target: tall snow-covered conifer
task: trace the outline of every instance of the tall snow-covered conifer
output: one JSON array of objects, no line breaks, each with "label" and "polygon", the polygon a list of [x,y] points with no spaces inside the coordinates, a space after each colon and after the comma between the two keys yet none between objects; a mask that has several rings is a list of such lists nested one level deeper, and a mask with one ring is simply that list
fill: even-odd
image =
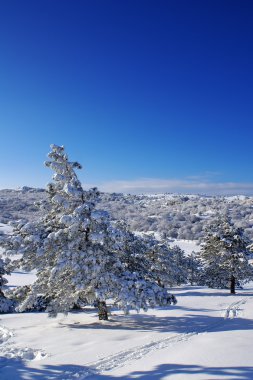
[{"label": "tall snow-covered conifer", "polygon": [[[50,160],[44,164],[54,171],[53,180],[48,186],[48,200],[41,205],[44,210],[45,214],[42,218],[35,222],[17,225],[5,246],[7,253],[22,253],[19,265],[28,270],[37,269],[37,279],[31,291],[19,309],[24,310],[33,305],[39,295],[45,296],[49,303],[47,309],[52,316],[60,312],[68,312],[81,298],[91,304],[95,302],[99,305],[99,319],[107,319],[106,300],[113,299],[118,306],[126,312],[132,308],[137,310],[175,302],[175,297],[159,286],[152,280],[145,265],[131,234],[127,233],[125,229],[111,223],[108,214],[103,211],[95,209],[99,194],[96,188],[85,192],[74,170],[82,167],[76,162],[70,162],[62,146],[51,145]],[[134,251],[129,248],[134,245]]]},{"label": "tall snow-covered conifer", "polygon": [[245,282],[253,278],[253,270],[248,260],[250,253],[247,247],[249,242],[248,242],[243,233],[242,229],[235,227],[228,217],[222,216],[209,226],[207,234],[204,238],[199,256],[203,263],[204,267],[204,275],[205,283],[211,287],[216,287],[221,288],[229,286],[231,293],[235,293],[235,287],[237,282]]}]

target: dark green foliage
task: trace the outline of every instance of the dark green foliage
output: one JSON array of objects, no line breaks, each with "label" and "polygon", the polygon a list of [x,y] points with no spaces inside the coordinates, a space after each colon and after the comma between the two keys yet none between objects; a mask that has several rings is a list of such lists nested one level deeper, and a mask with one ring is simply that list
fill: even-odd
[{"label": "dark green foliage", "polygon": [[200,257],[204,266],[204,273],[203,277],[204,283],[210,287],[219,288],[230,288],[230,293],[235,293],[235,285],[239,282],[246,282],[253,279],[253,269],[248,260],[251,253],[248,248],[249,242],[245,237],[242,229],[235,227],[228,217],[222,216],[209,227],[204,238],[200,254]]}]

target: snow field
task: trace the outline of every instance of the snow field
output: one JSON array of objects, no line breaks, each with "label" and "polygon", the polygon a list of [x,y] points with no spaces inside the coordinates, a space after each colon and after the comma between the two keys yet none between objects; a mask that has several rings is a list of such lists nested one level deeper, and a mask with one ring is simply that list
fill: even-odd
[{"label": "snow field", "polygon": [[[227,379],[253,379],[252,354],[251,347],[253,336],[253,290],[249,288],[241,291],[238,295],[231,296],[225,291],[195,287],[182,287],[173,289],[178,299],[178,305],[167,308],[160,308],[139,314],[135,312],[127,316],[113,309],[109,322],[99,322],[93,309],[87,308],[85,312],[77,313],[70,313],[67,317],[60,315],[55,319],[48,318],[45,313],[29,313],[2,315],[0,323],[4,328],[0,330],[6,345],[0,345],[1,356],[5,358],[4,365],[0,370],[0,379],[9,379],[10,367],[13,358],[22,358],[16,369],[14,379],[34,379],[29,375],[35,373],[42,378],[51,379],[131,379],[137,378],[144,379],[196,380]],[[245,367],[252,368],[252,378],[247,372]]]},{"label": "snow field", "polygon": [[[138,314],[134,312],[127,316],[112,308],[109,322],[98,321],[94,308],[86,308],[84,312],[69,313],[67,317],[60,315],[55,319],[51,319],[44,313],[25,313],[0,315],[0,380],[59,379],[63,380],[84,379],[96,380],[117,379],[125,380],[129,379],[156,380],[160,379],[179,380],[219,380],[226,379],[235,380],[253,379],[252,353],[253,329],[253,289],[249,287],[244,290],[239,290],[238,295],[229,295],[227,290],[216,290],[203,287],[179,287],[171,290],[177,296],[178,304],[170,307],[159,308]],[[17,271],[8,277],[10,287],[32,283],[36,277],[35,273]],[[199,249],[195,242],[177,239],[172,245],[178,245],[188,253]]]},{"label": "snow field", "polygon": [[14,335],[12,331],[3,326],[0,326],[0,352],[3,357],[10,358],[17,358],[25,360],[40,360],[47,356],[46,355],[42,350],[36,350],[26,347],[21,348],[15,347],[11,341],[11,339]]}]

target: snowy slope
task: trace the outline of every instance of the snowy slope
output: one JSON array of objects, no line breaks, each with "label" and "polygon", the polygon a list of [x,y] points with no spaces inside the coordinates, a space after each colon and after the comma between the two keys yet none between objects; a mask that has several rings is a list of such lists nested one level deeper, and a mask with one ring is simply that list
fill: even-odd
[{"label": "snowy slope", "polygon": [[[0,380],[35,379],[92,379],[148,379],[191,380],[253,379],[253,362],[252,353],[253,331],[253,283],[236,295],[230,296],[227,290],[222,291],[200,287],[180,287],[172,289],[178,300],[178,305],[167,308],[159,308],[138,314],[134,312],[127,316],[112,308],[110,322],[98,321],[94,308],[86,308],[84,312],[73,312],[66,316],[60,315],[54,319],[49,319],[45,313],[29,313],[0,315]],[[19,271],[12,274],[9,278],[9,287],[34,282],[36,274]],[[189,253],[199,248],[194,241],[178,240],[174,242]],[[6,226],[0,225],[7,232],[12,232]]]},{"label": "snowy slope", "polygon": [[253,379],[253,363],[251,350],[253,338],[253,288],[249,287],[237,295],[231,296],[225,291],[194,287],[186,287],[173,289],[178,299],[178,305],[170,308],[161,308],[140,314],[132,313],[128,317],[113,309],[110,322],[99,322],[93,308],[81,313],[70,313],[67,317],[60,315],[55,319],[49,319],[45,313],[29,313],[2,315],[0,322],[0,350],[1,354],[0,375],[1,380],[18,379],[117,379],[195,379]]}]

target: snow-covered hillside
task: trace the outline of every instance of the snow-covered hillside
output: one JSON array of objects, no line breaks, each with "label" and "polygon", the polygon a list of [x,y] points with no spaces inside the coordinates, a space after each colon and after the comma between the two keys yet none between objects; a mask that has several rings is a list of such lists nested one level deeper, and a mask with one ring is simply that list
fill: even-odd
[{"label": "snow-covered hillside", "polygon": [[[135,195],[102,193],[98,207],[109,212],[112,217],[116,220],[125,220],[132,231],[154,231],[173,239],[196,240],[203,237],[205,228],[208,222],[220,213],[227,213],[237,227],[242,227],[248,236],[253,240],[253,197],[240,196],[228,197],[215,197],[169,194],[145,195]],[[33,204],[45,198],[46,194],[44,190],[25,187],[18,190],[0,190],[0,222],[7,223],[11,220],[23,219],[32,220],[41,216],[41,211]]]},{"label": "snow-covered hillside", "polygon": [[216,218],[220,213],[229,215],[237,227],[242,227],[249,236],[253,239],[253,198],[244,196],[232,197],[218,197],[169,194],[149,195],[103,194],[100,205],[102,209],[106,209],[117,220],[121,219],[126,220],[132,230],[137,231],[152,231],[160,233],[167,237],[176,239],[193,240],[201,239],[204,236],[207,223]]},{"label": "snow-covered hillside", "polygon": [[18,190],[14,190],[10,189],[0,190],[0,222],[7,223],[12,220],[24,219],[29,220],[35,219],[41,215],[40,208],[36,207],[35,203],[40,201],[45,198],[46,194],[44,190],[40,189],[35,189],[27,187],[24,187]]}]

